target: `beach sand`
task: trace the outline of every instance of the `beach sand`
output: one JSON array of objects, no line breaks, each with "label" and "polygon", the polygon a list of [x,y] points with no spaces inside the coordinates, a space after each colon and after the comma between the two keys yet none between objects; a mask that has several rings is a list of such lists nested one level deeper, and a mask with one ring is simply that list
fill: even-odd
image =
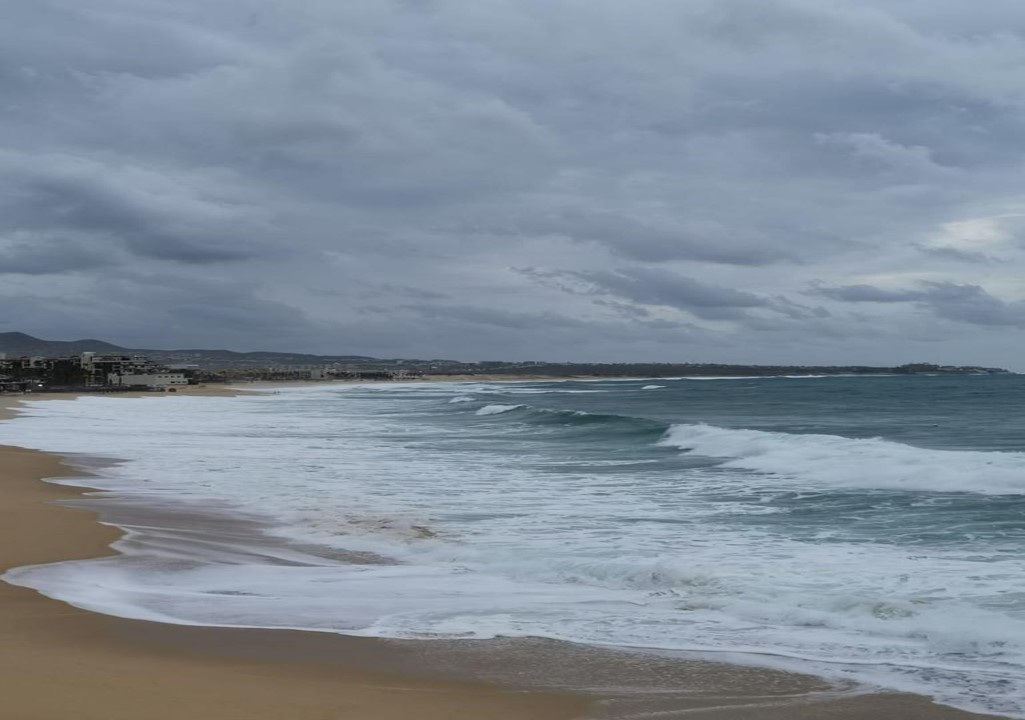
[{"label": "beach sand", "polygon": [[[135,627],[147,625],[81,611],[28,590],[0,583],[0,717],[21,720],[179,720],[185,718],[226,720],[380,718],[438,718],[554,719],[580,716],[588,701],[565,694],[510,692],[479,683],[418,680],[379,671],[355,671],[326,661],[259,659],[259,648],[226,657],[192,641],[179,645],[147,637]],[[39,482],[39,478],[76,474],[49,454],[14,448],[1,448],[2,486],[0,493],[0,568],[104,555],[119,534],[116,529],[97,524],[89,513],[51,503],[75,495],[71,488]],[[344,637],[334,637],[337,654],[358,653],[358,647],[347,647]],[[172,637],[178,628],[165,626]]]},{"label": "beach sand", "polygon": [[[479,720],[636,717],[786,720],[965,720],[984,717],[949,709],[914,695],[839,692],[816,679],[781,672],[713,663],[660,659],[537,640],[438,642],[398,642],[294,631],[189,627],[119,619],[77,609],[24,588],[0,584],[0,720],[365,720],[418,719]],[[104,500],[82,499],[84,491],[40,480],[84,475],[54,455],[18,448],[0,446],[0,569],[108,555],[120,532],[83,507],[102,509]],[[0,398],[0,415],[11,410],[18,398]],[[101,512],[104,521],[117,516]]]}]

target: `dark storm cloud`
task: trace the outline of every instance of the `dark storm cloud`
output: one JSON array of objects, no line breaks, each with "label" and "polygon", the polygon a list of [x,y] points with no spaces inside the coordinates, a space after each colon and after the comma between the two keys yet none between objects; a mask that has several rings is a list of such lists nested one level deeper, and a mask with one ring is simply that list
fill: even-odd
[{"label": "dark storm cloud", "polygon": [[866,285],[858,285],[827,288],[818,288],[815,292],[841,301],[859,303],[916,303],[942,318],[976,325],[993,326],[1025,327],[1025,301],[1009,302],[994,296],[978,285],[943,282],[924,282],[914,289],[892,290]]},{"label": "dark storm cloud", "polygon": [[604,245],[617,255],[642,262],[660,262],[678,260],[704,261],[729,265],[760,266],[795,259],[785,249],[773,246],[764,238],[752,237],[750,231],[739,233],[717,222],[658,221],[658,218],[639,219],[611,212],[596,210],[568,209],[553,217],[535,219],[525,226],[535,233],[563,235],[577,241],[590,241]]},{"label": "dark storm cloud", "polygon": [[[272,350],[286,350],[313,334],[326,334],[332,332],[332,326],[317,321],[293,306],[265,296],[251,283],[222,276],[198,274],[201,269],[187,278],[168,272],[155,273],[126,270],[111,272],[93,287],[83,287],[70,296],[64,314],[84,324],[115,314],[121,323],[111,338],[122,344],[154,348],[162,346],[165,335],[189,328],[196,342],[184,344],[191,347],[220,347],[236,345],[255,333],[260,339],[260,346]],[[196,317],[206,320],[198,330],[191,329]]]},{"label": "dark storm cloud", "polygon": [[1002,327],[1025,327],[1025,301],[1008,302],[992,295],[977,285],[962,285],[950,283],[937,283],[930,287],[923,301],[940,317],[974,325]]},{"label": "dark storm cloud", "polygon": [[815,293],[832,299],[849,302],[895,303],[912,301],[922,299],[924,295],[923,291],[917,290],[889,290],[864,284],[836,287],[822,287],[815,289]]},{"label": "dark storm cloud", "polygon": [[524,313],[468,306],[453,306],[425,304],[414,306],[407,306],[407,310],[427,318],[444,318],[477,325],[485,325],[500,328],[523,330],[542,327],[553,328],[573,327],[577,328],[586,327],[586,323],[550,312],[538,313]]},{"label": "dark storm cloud", "polygon": [[[540,357],[583,353],[582,359],[658,359],[688,351],[723,361],[882,361],[927,355],[946,362],[1013,363],[1025,264],[1023,235],[1025,9],[1004,0],[973,7],[956,0],[718,0],[574,3],[567,0],[391,2],[387,0],[267,0],[12,0],[0,29],[0,300],[20,311],[29,332],[65,334],[69,306],[83,335],[139,334],[160,345],[221,344],[363,354]],[[158,318],[163,339],[147,328],[146,317]],[[816,305],[801,303],[817,281]]]},{"label": "dark storm cloud", "polygon": [[92,233],[94,244],[112,248],[119,242],[131,252],[142,256],[194,264],[244,259],[260,252],[247,234],[262,213],[262,209],[240,207],[230,199],[217,197],[215,188],[204,188],[200,178],[169,175],[156,168],[106,164],[65,155],[23,156],[0,153],[0,168],[6,171],[0,186],[11,188],[10,193],[0,199],[0,226],[15,231],[30,230],[43,233]]},{"label": "dark storm cloud", "polygon": [[21,237],[20,239],[6,240],[0,239],[0,274],[43,275],[51,275],[97,268],[109,263],[109,259],[100,253],[67,239],[59,240],[28,237]]},{"label": "dark storm cloud", "polygon": [[591,286],[588,292],[612,295],[638,304],[664,306],[688,311],[700,317],[719,319],[741,316],[746,309],[767,306],[770,302],[751,293],[705,283],[670,271],[656,268],[626,268],[616,271],[581,272],[565,274],[583,280]]}]

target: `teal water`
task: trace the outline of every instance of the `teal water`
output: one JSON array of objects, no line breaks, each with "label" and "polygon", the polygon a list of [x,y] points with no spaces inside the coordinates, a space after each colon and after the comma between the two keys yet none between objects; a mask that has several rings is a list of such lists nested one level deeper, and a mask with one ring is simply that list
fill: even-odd
[{"label": "teal water", "polygon": [[[792,538],[823,531],[834,540],[989,547],[988,543],[1004,543],[1012,552],[1025,548],[1025,476],[1015,453],[1025,452],[1025,375],[987,376],[840,377],[539,383],[486,394],[488,404],[524,405],[516,410],[474,418],[476,427],[485,431],[478,439],[492,448],[505,443],[514,454],[522,444],[549,445],[568,463],[546,469],[554,474],[579,471],[571,459],[633,458],[640,466],[612,466],[604,471],[588,466],[588,472],[621,474],[633,470],[668,475],[687,468],[745,470],[807,479],[802,486],[764,484],[753,494],[744,482],[713,490],[706,497],[738,507],[735,522],[757,525]],[[853,445],[797,447],[800,435],[886,442],[860,449]],[[678,426],[712,426],[716,429],[776,433],[776,437],[732,434],[672,432]],[[966,456],[935,455],[929,450],[1013,454]],[[780,512],[750,515],[752,502]],[[449,409],[451,421],[463,426],[466,413]],[[900,445],[923,451],[912,458]],[[785,467],[788,441],[792,466]],[[665,442],[667,432],[678,442]]]}]

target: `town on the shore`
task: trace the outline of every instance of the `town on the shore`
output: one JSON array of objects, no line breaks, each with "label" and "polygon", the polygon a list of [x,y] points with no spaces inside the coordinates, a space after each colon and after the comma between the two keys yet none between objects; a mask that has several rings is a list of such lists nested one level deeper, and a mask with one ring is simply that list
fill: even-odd
[{"label": "town on the shore", "polygon": [[467,362],[440,360],[385,360],[370,358],[335,360],[325,356],[322,361],[291,364],[268,362],[262,365],[248,358],[235,364],[225,363],[223,358],[215,362],[202,362],[202,352],[194,351],[191,359],[198,362],[166,363],[144,354],[103,354],[92,350],[64,356],[26,355],[11,357],[0,351],[0,392],[94,392],[107,393],[133,391],[176,392],[179,387],[198,384],[264,381],[396,381],[438,378],[555,378],[637,378],[844,375],[975,375],[1008,373],[1004,369],[973,366],[944,366],[926,363],[915,363],[892,367],[860,366],[809,366],[741,365],[705,363],[573,363],[485,361]]}]

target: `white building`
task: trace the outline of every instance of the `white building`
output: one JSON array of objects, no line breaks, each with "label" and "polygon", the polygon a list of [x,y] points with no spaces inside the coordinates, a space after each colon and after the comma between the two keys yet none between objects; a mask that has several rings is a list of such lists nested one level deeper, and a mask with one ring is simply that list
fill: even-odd
[{"label": "white building", "polygon": [[108,383],[115,386],[128,387],[145,387],[151,389],[165,389],[169,387],[188,385],[188,379],[183,373],[169,372],[142,373],[123,374],[112,373],[108,377]]}]

